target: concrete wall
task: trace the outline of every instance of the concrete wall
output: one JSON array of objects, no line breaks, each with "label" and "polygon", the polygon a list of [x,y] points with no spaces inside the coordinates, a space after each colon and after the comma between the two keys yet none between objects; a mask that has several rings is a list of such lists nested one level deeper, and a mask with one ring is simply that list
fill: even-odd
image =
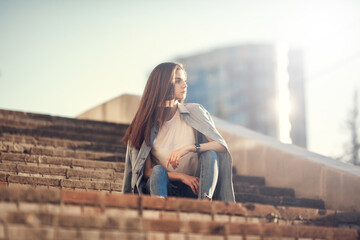
[{"label": "concrete wall", "polygon": [[135,115],[139,105],[141,97],[136,95],[124,94],[100,105],[93,108],[77,116],[76,118],[81,119],[94,120],[112,122],[127,124],[131,123],[131,122]]},{"label": "concrete wall", "polygon": [[[349,165],[318,154],[313,153],[296,146],[282,143],[270,137],[258,133],[237,125],[232,124],[220,119],[214,118],[217,128],[229,145],[235,168],[239,174],[264,177],[268,186],[293,188],[297,197],[320,199],[324,200],[326,208],[351,211],[352,210],[360,211],[360,168],[355,166]],[[97,120],[129,124],[136,112],[140,101],[140,97],[131,95],[123,95],[94,108],[78,116],[78,118]]]}]

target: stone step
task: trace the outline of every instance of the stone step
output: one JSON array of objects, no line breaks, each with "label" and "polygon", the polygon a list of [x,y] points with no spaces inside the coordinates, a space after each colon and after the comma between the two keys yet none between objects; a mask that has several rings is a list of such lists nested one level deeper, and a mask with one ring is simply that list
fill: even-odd
[{"label": "stone step", "polygon": [[[137,217],[143,216],[145,218],[157,218],[161,215],[165,215],[172,216],[176,219],[183,219],[187,217],[199,220],[210,220],[222,222],[273,223],[287,225],[319,223],[324,226],[327,223],[333,226],[340,226],[360,224],[359,219],[360,213],[320,209],[290,207],[243,203],[227,203],[219,201],[214,201],[210,202],[202,200],[169,197],[164,199],[147,195],[120,194],[116,192],[111,193],[107,193],[96,191],[86,191],[63,189],[48,188],[24,186],[11,186],[7,187],[0,187],[0,203],[16,203],[16,209],[26,209],[20,206],[24,203],[44,204],[61,204],[61,207],[70,206],[76,210],[73,212],[81,213],[79,207],[83,206],[92,207],[110,208],[129,209],[136,211],[132,216]],[[345,214],[349,216],[347,219],[344,218]],[[91,211],[95,214],[99,214],[99,212]],[[51,212],[54,208],[47,209]],[[185,213],[191,214],[186,217]],[[9,208],[9,210],[14,210],[14,208]],[[335,221],[330,223],[330,219]],[[323,219],[327,220],[321,223]]]},{"label": "stone step", "polygon": [[117,133],[122,134],[126,129],[128,125],[107,122],[88,120],[81,120],[73,118],[60,117],[41,114],[23,112],[4,110],[0,110],[0,121],[8,124],[20,122],[31,125],[42,126],[57,126],[61,129],[61,125],[65,129],[88,129],[86,130],[97,132],[97,131],[111,133],[109,134]]},{"label": "stone step", "polygon": [[98,180],[109,181],[113,182],[122,183],[123,177],[123,173],[117,172],[113,170],[103,169],[101,170],[97,169],[93,170],[85,169],[78,169],[59,167],[55,167],[27,165],[10,163],[0,163],[0,171],[12,175],[26,176],[47,177],[55,177],[61,179],[68,179],[89,180],[94,181]]},{"label": "stone step", "polygon": [[105,170],[103,169],[113,170],[117,172],[123,172],[125,165],[123,162],[112,162],[100,161],[84,159],[80,159],[64,157],[57,157],[38,155],[33,155],[14,153],[6,153],[2,152],[0,155],[0,164],[13,163],[17,164],[17,163],[30,165],[36,166],[59,167],[71,168],[78,169],[82,169]]},{"label": "stone step", "polygon": [[259,195],[272,196],[280,196],[295,197],[295,193],[293,189],[285,188],[272,187],[266,186],[250,185],[247,183],[236,181],[234,181],[234,191],[240,193],[255,194]]},{"label": "stone step", "polygon": [[323,201],[322,200],[312,199],[302,198],[298,198],[283,196],[285,197],[273,196],[268,196],[257,194],[240,193],[236,192],[235,195],[236,202],[251,202],[264,204],[268,204],[276,206],[293,206],[302,207],[313,208],[324,209],[325,205]]},{"label": "stone step", "polygon": [[20,157],[21,159],[29,157],[28,154],[35,155],[50,156],[71,158],[84,159],[104,161],[121,162],[125,162],[125,152],[121,151],[112,153],[106,152],[97,152],[81,150],[73,150],[61,148],[46,147],[29,145],[29,144],[15,144],[8,142],[0,142],[1,159],[3,156],[7,156],[11,153],[18,153],[17,157]]},{"label": "stone step", "polygon": [[253,176],[249,176],[237,174],[234,174],[233,177],[233,181],[239,182],[246,183],[250,185],[264,186],[265,184],[265,178],[261,177]]},{"label": "stone step", "polygon": [[[122,183],[115,182],[111,181],[103,181],[99,180],[93,181],[86,178],[80,180],[72,179],[61,179],[53,177],[26,176],[14,175],[7,173],[0,172],[0,182],[4,183],[10,186],[28,185],[33,186],[44,186],[54,188],[65,188],[69,189],[90,190],[94,190],[111,192],[112,191],[121,192],[122,188]],[[122,174],[119,174],[120,178],[122,179]]]},{"label": "stone step", "polygon": [[[3,133],[0,137],[0,145],[6,143],[6,142],[19,145],[28,145],[59,148],[64,148],[74,150],[81,150],[103,152],[117,152],[126,151],[126,145],[122,143],[118,144],[104,143],[99,142],[83,141],[70,140],[54,138],[41,137],[37,137],[22,135],[14,135]],[[2,149],[0,146],[0,150]]]},{"label": "stone step", "polygon": [[70,132],[62,132],[55,130],[41,128],[31,129],[23,127],[18,127],[0,126],[0,132],[9,134],[26,135],[36,137],[46,137],[51,138],[68,139],[82,141],[88,141],[104,143],[117,144],[122,144],[122,138],[123,134],[119,135],[120,136],[115,135],[97,134],[93,134],[90,132],[86,133]]},{"label": "stone step", "polygon": [[[1,211],[0,222],[4,223],[5,232],[9,233],[18,229],[20,232],[17,237],[26,232],[27,236],[31,236],[41,230],[47,229],[50,233],[75,230],[78,235],[67,235],[68,239],[74,239],[88,230],[93,234],[98,231],[99,235],[98,239],[110,239],[105,237],[108,231],[112,231],[111,237],[127,237],[121,233],[135,232],[143,234],[142,239],[147,239],[151,237],[163,239],[173,238],[187,239],[196,236],[198,240],[204,238],[225,239],[339,239],[359,239],[359,230],[347,228],[359,226],[359,222],[355,224],[360,215],[352,213],[352,218],[342,218],[347,213],[338,211],[300,208],[292,207],[279,207],[257,204],[227,203],[216,201],[211,202],[200,200],[177,198],[170,198],[162,199],[156,197],[86,191],[50,189],[23,187],[0,187],[0,207]],[[325,224],[330,222],[320,222],[323,218],[332,219],[331,227]],[[58,239],[50,234],[51,237],[42,239]],[[5,239],[13,239],[14,233]],[[314,219],[323,226],[315,225]]]},{"label": "stone step", "polygon": [[28,213],[20,212],[9,212],[3,221],[7,223],[5,227],[9,240],[16,239],[90,239],[127,239],[216,239],[222,240],[229,239],[281,239],[285,240],[310,239],[353,240],[357,240],[359,236],[359,231],[352,229],[341,229],[328,227],[308,226],[299,225],[291,226],[285,226],[273,224],[235,223],[231,223],[205,222],[196,220],[152,219],[133,218],[118,216],[75,216],[70,214]]}]

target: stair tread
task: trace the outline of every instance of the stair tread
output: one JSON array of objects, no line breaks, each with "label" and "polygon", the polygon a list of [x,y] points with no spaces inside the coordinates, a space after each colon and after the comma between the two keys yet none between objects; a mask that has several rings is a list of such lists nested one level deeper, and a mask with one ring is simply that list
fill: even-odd
[{"label": "stair tread", "polygon": [[306,207],[310,207],[315,208],[324,209],[324,204],[323,200],[313,199],[304,198],[300,198],[284,196],[269,196],[257,194],[239,193],[235,193],[235,194],[236,201],[243,202],[255,202],[259,203],[270,204],[276,206],[280,205]]},{"label": "stair tread", "polygon": [[0,159],[5,163],[12,163],[10,162],[19,163],[29,163],[40,164],[45,165],[46,164],[50,166],[57,165],[69,167],[73,167],[96,168],[105,168],[114,169],[119,172],[124,169],[125,163],[123,162],[116,162],[100,161],[89,159],[82,159],[67,157],[46,156],[40,155],[33,155],[17,153],[8,153],[2,152],[0,155]]},{"label": "stair tread", "polygon": [[[51,203],[52,204],[66,204],[63,206],[83,206],[94,207],[103,206],[103,208],[110,208],[131,209],[138,210],[140,216],[140,211],[161,211],[172,212],[178,214],[187,213],[192,214],[209,214],[209,216],[219,216],[214,218],[202,218],[201,215],[197,218],[203,221],[217,221],[224,222],[220,216],[229,216],[227,222],[236,221],[236,216],[248,221],[258,218],[258,222],[265,224],[272,223],[276,223],[277,226],[281,225],[308,224],[323,226],[336,226],[344,224],[353,224],[359,226],[360,213],[306,208],[290,207],[275,207],[270,205],[239,203],[226,203],[219,201],[208,202],[194,199],[176,198],[170,197],[166,199],[162,199],[145,195],[141,196],[129,194],[116,194],[116,192],[108,194],[102,192],[89,190],[85,191],[65,189],[47,189],[28,187],[0,187],[0,204],[4,201],[8,203],[13,202],[17,204],[23,202],[29,202],[41,204]],[[151,218],[156,218],[156,214],[152,213]],[[191,215],[191,219],[197,216]],[[49,208],[50,210],[55,208]]]}]

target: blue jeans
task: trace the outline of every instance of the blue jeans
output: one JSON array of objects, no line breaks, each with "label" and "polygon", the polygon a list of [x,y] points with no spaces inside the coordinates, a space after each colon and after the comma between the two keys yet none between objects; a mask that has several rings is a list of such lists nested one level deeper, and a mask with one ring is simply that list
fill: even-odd
[{"label": "blue jeans", "polygon": [[150,178],[147,181],[144,192],[152,195],[165,197],[170,196],[197,198],[201,199],[208,198],[212,199],[216,186],[218,178],[219,164],[217,155],[215,151],[207,151],[200,154],[198,168],[196,172],[196,176],[199,177],[199,189],[197,197],[193,192],[190,187],[180,181],[169,181],[168,174],[167,170],[163,167],[161,165],[157,165],[153,167]]}]

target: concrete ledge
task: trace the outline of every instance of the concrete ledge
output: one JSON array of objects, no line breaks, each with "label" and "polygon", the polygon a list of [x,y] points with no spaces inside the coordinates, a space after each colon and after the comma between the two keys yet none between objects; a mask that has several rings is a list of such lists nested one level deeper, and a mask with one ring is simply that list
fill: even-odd
[{"label": "concrete ledge", "polygon": [[307,198],[320,199],[324,200],[326,209],[335,209],[360,212],[360,167],[349,165],[290,144],[284,144],[272,138],[214,117],[214,121],[219,131],[227,141],[234,161],[234,166],[239,174],[265,177],[267,185],[278,187],[293,188],[297,198]]}]

